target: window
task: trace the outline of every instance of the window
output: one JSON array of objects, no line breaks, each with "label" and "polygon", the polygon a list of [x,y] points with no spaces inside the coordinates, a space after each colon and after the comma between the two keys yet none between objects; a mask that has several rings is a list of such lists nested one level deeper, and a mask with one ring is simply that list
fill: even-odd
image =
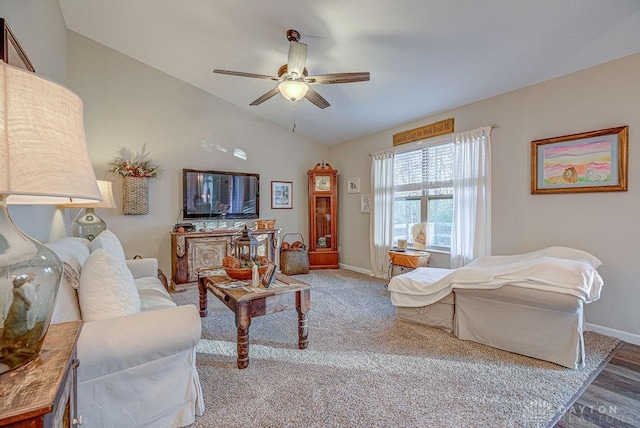
[{"label": "window", "polygon": [[427,222],[427,248],[449,250],[451,243],[451,236],[453,209],[453,143],[446,144],[431,146],[403,153],[396,154],[394,164],[394,233],[393,242],[396,246],[398,239],[406,239],[408,247],[413,247],[412,227],[415,223]]}]

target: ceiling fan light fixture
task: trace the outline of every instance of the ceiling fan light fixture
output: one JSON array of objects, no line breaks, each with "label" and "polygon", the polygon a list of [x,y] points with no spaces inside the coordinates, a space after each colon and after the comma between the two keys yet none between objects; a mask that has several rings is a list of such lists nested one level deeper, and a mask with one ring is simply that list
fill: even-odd
[{"label": "ceiling fan light fixture", "polygon": [[300,42],[300,33],[295,30],[287,30],[287,37],[289,44],[289,50],[286,63],[279,67],[277,76],[273,76],[251,73],[218,69],[213,69],[214,73],[251,78],[263,79],[280,82],[278,85],[251,102],[249,106],[257,106],[270,99],[280,92],[285,99],[294,102],[304,97],[317,107],[323,109],[330,106],[329,102],[308,85],[323,84],[337,84],[370,81],[370,72],[333,73],[309,76],[308,70],[305,66],[308,48],[306,44]]},{"label": "ceiling fan light fixture", "polygon": [[294,102],[304,97],[309,89],[309,86],[305,82],[292,80],[285,80],[278,85],[278,88],[283,97],[289,100]]}]

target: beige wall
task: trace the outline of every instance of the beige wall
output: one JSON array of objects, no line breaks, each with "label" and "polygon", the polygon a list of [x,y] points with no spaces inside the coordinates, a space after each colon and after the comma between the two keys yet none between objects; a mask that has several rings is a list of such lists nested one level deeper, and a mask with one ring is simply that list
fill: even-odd
[{"label": "beige wall", "polygon": [[[148,257],[157,257],[165,274],[170,276],[170,231],[182,208],[182,168],[260,173],[260,217],[277,219],[277,224],[284,232],[307,232],[307,214],[306,171],[328,154],[327,148],[279,126],[267,122],[231,104],[73,32],[68,32],[68,85],[84,99],[87,143],[97,176],[114,181],[115,196],[120,206],[120,210],[98,210],[99,214],[122,242],[128,258],[138,254]],[[106,175],[108,164],[123,146],[138,152],[145,142],[152,158],[162,169],[162,178],[150,180],[149,215],[125,216],[121,214],[121,186],[114,176]],[[272,210],[270,200],[271,180],[293,182],[293,210]],[[203,150],[202,141],[227,148],[227,153]],[[248,158],[245,162],[231,155],[235,147],[246,151]]]},{"label": "beige wall", "polygon": [[[553,245],[576,247],[591,252],[604,262],[600,270],[605,282],[601,300],[587,306],[586,312],[587,322],[633,334],[640,335],[640,312],[637,308],[640,298],[640,264],[637,260],[640,229],[638,222],[640,211],[640,152],[637,147],[640,143],[640,55],[635,55],[426,118],[330,148],[330,158],[341,172],[340,227],[341,263],[366,270],[370,269],[368,254],[369,216],[359,212],[359,195],[346,194],[346,178],[360,177],[362,193],[370,193],[370,152],[392,148],[392,134],[450,117],[455,118],[456,131],[463,131],[486,125],[499,124],[492,132],[493,194],[492,246],[494,254],[514,254]],[[629,124],[629,191],[605,193],[530,195],[530,149],[532,140],[612,127]]]}]

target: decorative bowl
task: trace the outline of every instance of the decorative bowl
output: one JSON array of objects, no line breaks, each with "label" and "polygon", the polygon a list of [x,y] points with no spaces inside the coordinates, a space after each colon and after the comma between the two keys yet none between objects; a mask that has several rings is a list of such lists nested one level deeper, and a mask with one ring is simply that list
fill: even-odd
[{"label": "decorative bowl", "polygon": [[[229,277],[233,279],[240,280],[250,280],[252,277],[252,268],[240,268],[236,269],[232,268],[224,267],[224,269]],[[258,269],[259,274],[262,275],[266,272],[267,266],[259,266]]]}]

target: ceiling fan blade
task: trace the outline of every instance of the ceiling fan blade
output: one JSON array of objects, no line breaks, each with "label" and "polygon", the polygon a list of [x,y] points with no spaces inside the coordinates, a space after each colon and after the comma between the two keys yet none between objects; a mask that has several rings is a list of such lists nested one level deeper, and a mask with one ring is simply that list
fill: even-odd
[{"label": "ceiling fan blade", "polygon": [[304,79],[307,82],[311,84],[335,84],[368,81],[370,80],[370,72],[355,72],[353,73],[339,73],[325,74],[310,76]]},{"label": "ceiling fan blade", "polygon": [[288,55],[287,71],[290,76],[294,79],[296,79],[303,75],[304,68],[305,66],[308,48],[306,44],[301,43],[291,40]]},{"label": "ceiling fan blade", "polygon": [[324,98],[316,91],[311,88],[309,88],[305,96],[305,98],[321,109],[323,109],[330,106],[329,102]]},{"label": "ceiling fan blade", "polygon": [[251,106],[255,106],[260,104],[274,96],[279,93],[279,91],[278,87],[276,87],[264,94],[255,100],[251,103],[250,104]]},{"label": "ceiling fan blade", "polygon": [[250,73],[234,71],[225,70],[217,69],[212,70],[214,73],[230,75],[234,76],[254,78],[273,80],[277,81],[282,80],[278,77],[259,74]]}]

